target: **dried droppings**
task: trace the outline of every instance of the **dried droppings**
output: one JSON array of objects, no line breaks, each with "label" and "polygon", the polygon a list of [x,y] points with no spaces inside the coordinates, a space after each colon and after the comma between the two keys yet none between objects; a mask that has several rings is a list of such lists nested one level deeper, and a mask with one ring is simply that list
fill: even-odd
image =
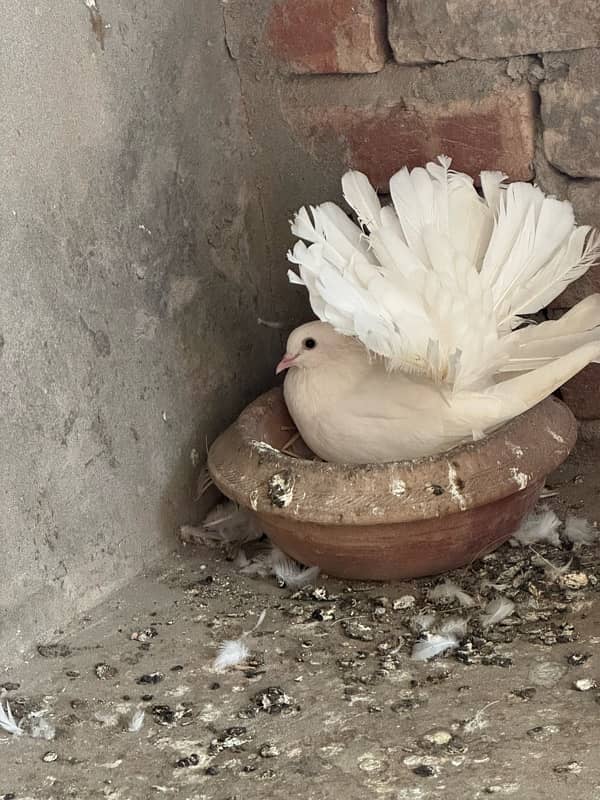
[{"label": "dried droppings", "polygon": [[258,752],[261,758],[274,758],[280,756],[280,751],[274,744],[270,743],[266,743],[261,745]]},{"label": "dried droppings", "polygon": [[101,680],[105,680],[113,678],[118,675],[118,670],[114,667],[106,663],[101,663],[95,664],[94,671],[97,678]]},{"label": "dried droppings", "polygon": [[537,726],[527,731],[528,736],[535,741],[544,741],[560,732],[560,726],[553,724],[548,724],[541,726]]},{"label": "dried droppings", "polygon": [[176,768],[185,768],[199,765],[199,757],[195,752],[189,755],[191,756],[184,757],[178,760],[175,764]]},{"label": "dried droppings", "polygon": [[416,602],[416,598],[412,595],[405,595],[397,599],[392,602],[392,606],[393,610],[406,610],[412,608]]},{"label": "dried droppings", "polygon": [[147,642],[159,635],[157,629],[153,627],[148,628],[143,630],[135,631],[131,634],[130,639],[136,641],[143,643]]},{"label": "dried droppings", "polygon": [[50,644],[37,646],[37,650],[40,656],[47,658],[64,658],[70,656],[72,653],[71,649],[65,644],[57,643]]},{"label": "dried droppings", "polygon": [[205,774],[208,776],[215,776],[219,774],[219,768],[215,766],[210,766],[205,769]]},{"label": "dried droppings", "polygon": [[567,656],[567,661],[569,665],[574,666],[580,666],[587,662],[592,655],[589,653],[585,653],[575,652]]},{"label": "dried droppings", "polygon": [[583,572],[571,572],[560,575],[559,580],[559,584],[565,588],[575,590],[579,590],[588,586],[589,578],[587,574]]},{"label": "dried droppings", "polygon": [[554,772],[559,774],[566,773],[576,774],[580,774],[582,770],[582,766],[580,762],[572,761],[562,765],[558,765],[554,767]]},{"label": "dried droppings", "polygon": [[145,674],[139,677],[136,681],[136,683],[141,685],[146,684],[156,684],[160,682],[164,679],[164,674],[160,672],[152,672],[154,673]]},{"label": "dried droppings", "polygon": [[152,714],[154,721],[158,724],[166,726],[174,725],[176,720],[175,711],[167,705],[156,705],[152,707]]},{"label": "dried droppings", "polygon": [[433,777],[437,775],[437,770],[431,765],[422,764],[412,769],[413,773],[421,777]]},{"label": "dried droppings", "polygon": [[526,688],[516,689],[511,691],[511,694],[520,699],[526,702],[530,701],[535,695],[537,691],[535,687],[524,687]]},{"label": "dried droppings", "polygon": [[259,713],[276,714],[286,714],[293,713],[298,709],[293,698],[287,694],[279,687],[270,687],[259,692],[253,697],[249,706],[244,711],[240,712],[240,716],[254,716]]},{"label": "dried droppings", "polygon": [[344,620],[341,624],[343,631],[348,638],[361,641],[373,641],[374,637],[373,629],[372,628],[361,623],[356,620]]}]

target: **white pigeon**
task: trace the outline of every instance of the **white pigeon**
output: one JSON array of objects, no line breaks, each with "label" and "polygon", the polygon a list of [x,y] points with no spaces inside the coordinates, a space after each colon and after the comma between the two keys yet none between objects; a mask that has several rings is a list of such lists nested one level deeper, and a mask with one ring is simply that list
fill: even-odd
[{"label": "white pigeon", "polygon": [[520,182],[505,185],[506,176],[497,172],[481,172],[482,197],[469,176],[450,170],[450,159],[442,156],[424,168],[402,169],[390,179],[391,206],[383,206],[365,174],[351,170],[341,179],[345,199],[358,217],[358,226],[335,204],[327,203],[297,212],[291,230],[299,239],[287,258],[299,267],[299,275],[289,270],[290,281],[306,286],[317,321],[293,330],[277,372],[287,369],[283,392],[292,418],[307,445],[323,460],[346,463],[387,462],[435,454],[481,437],[543,400],[590,362],[600,360],[600,294],[587,297],[558,320],[526,325],[526,316],[538,312],[588,269],[600,255],[599,243],[588,226],[576,226],[571,204],[544,195],[538,187]]}]

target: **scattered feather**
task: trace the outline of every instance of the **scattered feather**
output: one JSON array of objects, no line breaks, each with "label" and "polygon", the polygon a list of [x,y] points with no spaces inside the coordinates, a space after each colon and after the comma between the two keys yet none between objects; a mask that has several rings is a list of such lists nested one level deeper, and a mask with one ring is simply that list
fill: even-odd
[{"label": "scattered feather", "polygon": [[128,725],[128,732],[139,732],[142,728],[144,721],[145,715],[145,711],[141,709],[137,709],[133,715]]},{"label": "scattered feather", "polygon": [[471,734],[484,728],[487,727],[488,723],[484,718],[485,711],[490,707],[500,702],[497,700],[491,702],[475,713],[473,717],[464,721],[462,729],[465,734]]},{"label": "scattered feather", "polygon": [[534,551],[534,555],[531,560],[531,563],[536,566],[540,566],[544,568],[547,577],[551,580],[560,580],[563,575],[569,571],[573,559],[571,557],[568,562],[560,567],[555,565],[539,553],[534,548],[530,548]]},{"label": "scattered feather", "polygon": [[425,632],[422,637],[414,644],[411,656],[412,660],[419,661],[427,661],[450,650],[456,649],[459,644],[457,637],[452,634],[445,635],[441,634],[433,634]]},{"label": "scattered feather", "polygon": [[598,539],[598,532],[588,520],[584,518],[577,517],[573,515],[567,515],[565,523],[564,537],[578,547],[585,545],[591,545]]},{"label": "scattered feather", "polygon": [[509,542],[513,547],[519,545],[523,546],[541,542],[546,542],[554,546],[560,546],[559,530],[561,522],[554,511],[546,508],[527,517],[513,536]]},{"label": "scattered feather", "polygon": [[254,626],[248,631],[244,632],[243,636],[249,636],[257,630],[263,623],[267,612],[265,608],[259,616]]},{"label": "scattered feather", "polygon": [[428,591],[428,595],[429,599],[436,603],[441,602],[449,602],[456,600],[462,606],[467,607],[471,607],[475,605],[474,599],[453,582],[447,580]]},{"label": "scattered feather", "polygon": [[435,614],[430,612],[420,612],[411,618],[410,625],[413,631],[420,633],[430,630],[435,621]]},{"label": "scattered feather", "polygon": [[501,622],[512,614],[515,608],[515,603],[504,597],[497,597],[486,605],[484,612],[481,616],[481,623],[484,628],[492,626]]},{"label": "scattered feather", "polygon": [[445,636],[455,636],[459,641],[465,638],[467,632],[468,622],[465,618],[457,617],[449,617],[436,629],[438,633]]},{"label": "scattered feather", "polygon": [[215,507],[205,518],[202,524],[202,529],[196,534],[205,544],[222,545],[243,544],[261,538],[262,531],[256,518],[233,502],[226,502]]},{"label": "scattered feather", "polygon": [[273,573],[281,584],[290,590],[295,591],[314,582],[318,576],[320,571],[318,567],[311,567],[305,568],[289,557],[282,553],[281,555],[275,558],[273,562]]},{"label": "scattered feather", "polygon": [[6,701],[6,710],[1,702],[0,704],[0,728],[7,733],[16,736],[21,736],[24,732],[21,726],[22,720],[18,724],[15,720],[8,701]]},{"label": "scattered feather", "polygon": [[229,667],[238,665],[246,661],[250,653],[249,649],[243,638],[235,640],[226,640],[220,645],[216,656],[213,663],[213,669],[219,672],[225,671]]}]

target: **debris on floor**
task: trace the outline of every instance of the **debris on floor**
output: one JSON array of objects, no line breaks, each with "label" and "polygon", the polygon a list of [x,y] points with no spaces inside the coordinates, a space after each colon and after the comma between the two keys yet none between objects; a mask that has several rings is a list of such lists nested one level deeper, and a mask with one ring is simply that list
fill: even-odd
[{"label": "debris on floor", "polygon": [[188,543],[154,574],[136,582],[73,627],[42,642],[29,662],[0,676],[0,797],[24,800],[77,797],[129,800],[165,797],[204,800],[307,797],[311,799],[382,797],[399,800],[484,798],[491,795],[536,798],[542,779],[546,795],[558,797],[600,797],[600,765],[597,760],[600,639],[600,549],[594,521],[600,518],[600,500],[591,478],[576,482],[559,476],[552,487],[558,495],[547,499],[560,524],[544,522],[551,535],[506,545],[465,569],[443,576],[402,583],[346,582],[305,570],[273,549],[255,530],[240,540],[240,521],[228,525],[228,540],[190,528],[185,533]]}]

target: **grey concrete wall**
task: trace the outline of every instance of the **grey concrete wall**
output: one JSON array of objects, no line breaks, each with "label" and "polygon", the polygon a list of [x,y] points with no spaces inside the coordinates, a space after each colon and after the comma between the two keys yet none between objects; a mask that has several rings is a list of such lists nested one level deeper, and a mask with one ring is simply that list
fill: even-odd
[{"label": "grey concrete wall", "polygon": [[10,661],[36,642],[51,639],[56,627],[102,598],[173,546],[176,525],[198,514],[191,501],[203,448],[270,379],[280,344],[279,334],[256,325],[257,317],[282,313],[273,298],[271,275],[275,259],[268,249],[237,65],[226,47],[222,5],[218,0],[150,0],[124,3],[98,0],[98,8],[79,0],[0,0],[2,27],[0,54],[0,491],[0,648]]}]

